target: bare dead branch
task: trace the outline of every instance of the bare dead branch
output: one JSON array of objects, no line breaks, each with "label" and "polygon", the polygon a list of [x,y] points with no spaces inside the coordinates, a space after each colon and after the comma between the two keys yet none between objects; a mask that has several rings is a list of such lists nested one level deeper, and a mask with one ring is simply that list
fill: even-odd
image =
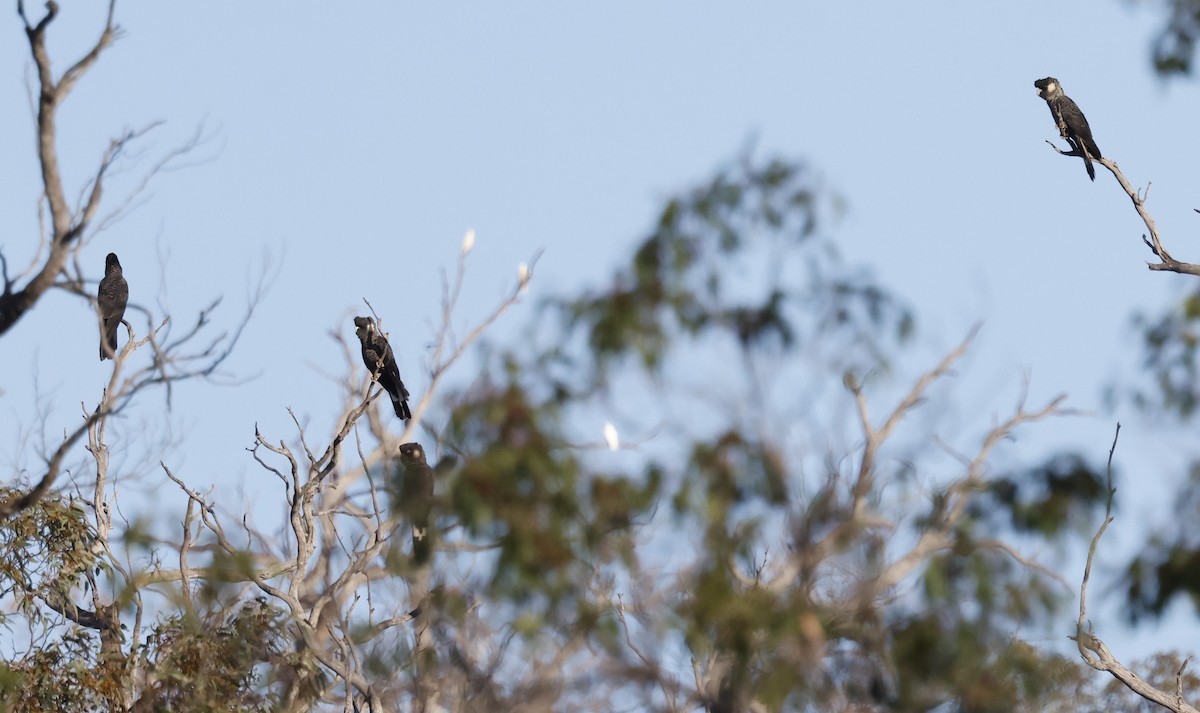
[{"label": "bare dead branch", "polygon": [[[369,597],[372,583],[397,576],[382,560],[402,515],[388,512],[379,499],[372,470],[395,446],[385,429],[371,421],[371,430],[381,439],[374,451],[364,453],[356,428],[365,416],[371,417],[373,404],[382,392],[368,378],[359,386],[351,377],[346,406],[324,448],[312,442],[300,417],[288,410],[298,434],[295,445],[268,439],[256,427],[252,457],[285,485],[287,544],[278,565],[287,564],[285,580],[278,588],[299,642],[332,674],[331,686],[341,681],[369,699],[375,695],[360,671],[365,663],[359,660],[357,645],[397,626],[407,626],[411,635],[413,702],[437,700],[443,686],[422,652],[434,649],[437,606],[415,606],[408,615],[371,616],[365,633],[361,622],[352,622],[348,612],[364,587]],[[423,409],[429,406],[439,380],[484,331],[523,295],[531,277],[527,266],[510,294],[461,340],[455,339],[449,323],[458,298],[447,295],[438,344],[432,362],[433,379],[407,428],[411,432]],[[404,571],[409,602],[427,602],[431,590],[432,566],[428,563]],[[365,509],[347,499],[346,485],[366,474],[371,504]],[[344,473],[342,448],[353,431],[359,462],[349,474]],[[578,650],[579,642],[564,646],[560,658]],[[460,255],[458,288],[465,273],[464,255]],[[217,527],[218,520],[205,514],[207,528]],[[225,548],[226,536],[214,529],[217,542]],[[253,575],[260,589],[269,577]],[[347,360],[352,373],[357,369],[347,348]],[[182,569],[174,577],[190,576],[195,570]],[[357,533],[350,539],[348,525]],[[460,543],[444,543],[448,549]],[[502,656],[492,662],[498,666]]]},{"label": "bare dead branch", "polygon": [[920,377],[909,392],[889,415],[883,426],[876,430],[871,423],[865,397],[860,386],[852,382],[847,384],[854,396],[866,440],[857,478],[852,488],[853,505],[852,512],[857,516],[862,514],[863,497],[872,487],[876,456],[879,448],[890,436],[895,428],[911,410],[921,403],[925,391],[935,382],[950,373],[952,367],[968,350],[979,330],[978,325],[971,329],[966,338],[954,349],[945,356],[938,366]]},{"label": "bare dead branch", "polygon": [[118,30],[112,23],[115,0],[110,0],[108,18],[105,27],[95,45],[56,82],[53,76],[51,59],[46,46],[46,30],[58,13],[57,2],[47,2],[47,13],[35,26],[31,26],[22,3],[18,3],[18,11],[23,20],[38,79],[37,120],[37,153],[42,176],[43,190],[49,209],[53,235],[45,262],[23,288],[14,292],[9,284],[0,299],[0,335],[8,330],[40,297],[53,283],[99,204],[101,183],[99,179],[107,167],[103,162],[94,185],[92,197],[78,219],[74,217],[67,202],[57,150],[57,110],[75,84],[116,38]]},{"label": "bare dead branch", "polygon": [[923,530],[911,550],[884,567],[869,589],[875,594],[889,590],[906,577],[931,555],[952,546],[954,529],[965,514],[972,495],[982,489],[986,464],[995,446],[1007,439],[1018,426],[1065,413],[1060,407],[1066,396],[1061,395],[1052,399],[1041,408],[1034,411],[1027,411],[1023,402],[1019,404],[1014,414],[988,432],[974,458],[967,467],[965,474],[945,489],[944,496],[948,504],[944,509],[940,517]]},{"label": "bare dead branch", "polygon": [[979,547],[998,551],[1005,554],[1028,570],[1034,571],[1061,584],[1066,589],[1070,590],[1070,585],[1060,573],[1025,556],[1020,553],[1010,545],[1001,541],[992,539],[985,539],[975,542]]},{"label": "bare dead branch", "polygon": [[46,496],[54,484],[61,470],[63,461],[70,450],[81,437],[99,420],[109,413],[98,408],[60,444],[48,461],[44,474],[30,491],[19,497],[13,497],[0,503],[0,519],[4,519],[30,507]]},{"label": "bare dead branch", "polygon": [[[465,278],[467,253],[460,253],[455,281],[443,294],[443,328],[440,332],[431,359],[432,364],[430,393],[445,373],[488,328],[522,298],[527,290],[535,266],[541,255],[539,250],[519,274],[518,282],[504,300],[460,341],[454,341],[450,318],[456,306],[462,283]],[[427,401],[423,398],[418,407],[418,411],[423,411]],[[414,420],[418,412],[414,411]]]},{"label": "bare dead branch", "polygon": [[[959,345],[950,351],[936,367],[922,375],[878,429],[873,425],[865,393],[853,375],[847,374],[844,383],[853,396],[864,437],[864,441],[855,479],[850,489],[849,516],[837,526],[832,528],[814,545],[804,558],[793,557],[781,573],[773,578],[767,586],[772,592],[786,588],[803,567],[802,559],[810,563],[824,561],[848,534],[860,528],[890,527],[892,523],[873,516],[868,510],[866,497],[874,487],[877,453],[905,416],[920,404],[926,392],[932,384],[950,373],[954,364],[965,355],[979,330],[976,325]],[[924,554],[913,553],[914,559],[918,561]]]},{"label": "bare dead branch", "polygon": [[651,676],[660,689],[669,710],[676,710],[675,702],[678,694],[678,685],[673,676],[664,676],[661,671],[661,667],[658,662],[652,659],[637,646],[633,640],[626,614],[626,608],[622,598],[618,596],[618,602],[615,608],[624,634],[625,645],[636,656],[643,666],[643,672]]},{"label": "bare dead branch", "polygon": [[1148,263],[1148,268],[1152,270],[1173,272],[1184,274],[1200,275],[1200,265],[1177,261],[1169,254],[1161,242],[1156,224],[1145,205],[1150,186],[1141,194],[1132,187],[1114,161],[1106,158],[1097,160],[1112,172],[1130,199],[1136,211],[1146,226],[1149,236],[1143,235],[1142,240],[1159,259],[1160,263]]},{"label": "bare dead branch", "polygon": [[1196,708],[1183,701],[1181,677],[1183,669],[1187,662],[1178,670],[1175,694],[1172,695],[1153,686],[1119,661],[1102,641],[1096,636],[1087,623],[1086,595],[1094,558],[1100,539],[1113,520],[1112,505],[1115,492],[1112,473],[1112,461],[1119,436],[1120,428],[1118,423],[1109,453],[1107,469],[1108,494],[1105,517],[1091,542],[1080,590],[1080,611],[1076,626],[1076,634],[1070,638],[1076,642],[1080,655],[1088,665],[1097,670],[1107,672],[1140,697],[1176,713],[1199,713]]},{"label": "bare dead branch", "polygon": [[[105,179],[129,146],[159,124],[153,124],[140,130],[128,130],[112,140],[93,175],[85,184],[77,205],[73,210],[68,200],[57,148],[57,111],[73,87],[98,60],[101,53],[117,39],[121,30],[114,24],[115,0],[110,0],[105,27],[95,44],[56,81],[46,45],[46,30],[58,14],[57,2],[47,3],[47,14],[35,25],[31,24],[22,2],[18,2],[18,12],[24,23],[37,78],[35,118],[38,162],[41,170],[43,209],[38,211],[39,224],[43,226],[37,252],[28,269],[15,278],[9,275],[6,262],[0,276],[5,281],[0,296],[0,334],[4,333],[35,305],[50,287],[65,287],[71,292],[84,295],[82,271],[78,264],[78,252],[87,241],[85,235],[96,220],[102,201]],[[95,233],[110,226],[127,213],[155,176],[166,170],[182,156],[194,151],[204,140],[201,127],[193,138],[168,153],[144,175],[140,184],[100,221]],[[47,232],[43,214],[48,214],[50,227]]]},{"label": "bare dead branch", "polygon": [[1188,664],[1189,664],[1193,657],[1189,654],[1181,664],[1176,674],[1176,705],[1180,708],[1184,705],[1183,696],[1182,676]]},{"label": "bare dead branch", "polygon": [[[1145,205],[1149,190],[1149,184],[1144,192],[1140,193],[1133,188],[1114,161],[1109,158],[1092,159],[1109,169],[1128,196],[1140,218],[1143,220],[1149,235],[1142,234],[1143,241],[1160,262],[1147,264],[1148,269],[1156,271],[1166,271],[1200,276],[1200,265],[1178,261],[1171,256],[1162,244],[1156,224]],[[1045,142],[1061,155],[1071,157],[1079,157],[1084,155],[1074,143],[1068,140],[1071,145],[1071,150],[1062,150],[1049,141]]]},{"label": "bare dead branch", "polygon": [[106,23],[105,27],[96,43],[88,53],[64,72],[57,85],[58,96],[56,101],[60,102],[64,99],[84,73],[93,66],[102,51],[110,45],[118,38],[120,31],[113,23],[116,0],[110,0]]},{"label": "bare dead branch", "polygon": [[[164,153],[149,169],[144,172],[138,184],[131,189],[117,205],[95,222],[94,235],[113,227],[144,201],[140,200],[155,180],[162,174],[179,168],[184,157],[189,156],[209,142],[212,137],[206,134],[204,124],[199,124],[191,137]],[[123,138],[127,142],[141,138],[165,123],[157,121],[137,130],[129,130]],[[208,160],[202,157],[185,164],[189,166],[202,164]],[[93,222],[89,217],[88,224]]]},{"label": "bare dead branch", "polygon": [[1077,628],[1081,632],[1086,625],[1087,615],[1087,587],[1089,582],[1095,554],[1100,539],[1113,520],[1112,507],[1115,491],[1112,480],[1112,461],[1119,436],[1120,426],[1118,422],[1114,434],[1114,438],[1109,452],[1106,472],[1108,493],[1106,503],[1106,511],[1104,520],[1094,536],[1090,545],[1080,591],[1080,607]]}]

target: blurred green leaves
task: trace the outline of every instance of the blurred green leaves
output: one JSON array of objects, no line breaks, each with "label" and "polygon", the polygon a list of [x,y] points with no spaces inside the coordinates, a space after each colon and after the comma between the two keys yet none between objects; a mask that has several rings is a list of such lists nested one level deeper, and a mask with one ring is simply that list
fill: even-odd
[{"label": "blurred green leaves", "polygon": [[[902,339],[909,335],[914,321],[908,309],[883,289],[839,265],[834,244],[821,236],[832,203],[813,171],[802,163],[775,158],[762,161],[746,155],[708,181],[667,201],[654,229],[636,248],[631,262],[617,271],[608,285],[559,302],[568,330],[582,330],[600,372],[613,361],[633,356],[648,370],[660,369],[667,350],[681,346],[679,337],[693,338],[719,332],[730,334],[744,350],[771,344],[782,350],[833,329],[852,330],[859,340],[874,341],[881,333]],[[793,261],[803,266],[804,273],[788,274],[787,265]]]},{"label": "blurred green leaves", "polygon": [[594,471],[586,467],[564,434],[563,407],[552,392],[540,398],[536,376],[514,368],[515,356],[507,355],[499,378],[489,372],[456,399],[446,436],[464,456],[462,467],[448,486],[452,509],[473,542],[494,543],[499,552],[492,575],[493,592],[519,603],[538,594],[553,604],[564,604],[580,594],[593,566],[612,555],[611,544],[629,560],[633,548],[619,542],[657,499],[659,479],[652,473],[639,480]]}]

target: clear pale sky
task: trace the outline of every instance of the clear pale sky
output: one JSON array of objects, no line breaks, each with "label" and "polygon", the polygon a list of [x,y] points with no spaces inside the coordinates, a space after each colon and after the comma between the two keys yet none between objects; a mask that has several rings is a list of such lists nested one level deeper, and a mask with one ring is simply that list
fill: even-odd
[{"label": "clear pale sky", "polygon": [[[217,322],[233,325],[268,254],[278,276],[226,371],[250,380],[229,389],[194,383],[178,389],[168,431],[181,441],[170,462],[189,481],[276,495],[247,454],[256,423],[275,439],[294,437],[287,406],[323,433],[337,408],[343,354],[327,333],[333,328],[354,339],[349,319],[367,297],[387,322],[406,382],[421,393],[423,353],[440,317],[440,270],[453,268],[465,229],[478,231],[460,323],[478,320],[515,281],[517,264],[543,249],[530,298],[600,280],[643,237],[664,198],[707,177],[754,138],[758,153],[807,160],[847,203],[845,219],[830,229],[848,261],[863,263],[917,310],[919,343],[900,376],[915,375],[982,320],[985,329],[962,373],[955,408],[981,424],[1012,407],[1028,372],[1035,404],[1061,391],[1092,415],[1024,429],[1015,460],[1076,448],[1099,459],[1108,447],[1116,419],[1126,424],[1117,458],[1133,492],[1108,537],[1114,547],[1136,544],[1136,528],[1165,502],[1182,459],[1163,456],[1181,442],[1123,405],[1107,411],[1101,393],[1108,382],[1137,373],[1133,311],[1157,312],[1195,279],[1146,271],[1142,224],[1106,169],[1090,184],[1078,159],[1059,158],[1043,143],[1057,132],[1031,82],[1054,74],[1086,112],[1100,147],[1138,187],[1154,182],[1149,204],[1168,248],[1180,259],[1199,263],[1195,123],[1200,107],[1194,82],[1165,85],[1152,75],[1147,50],[1159,16],[1126,2],[956,3],[364,3],[347,12],[307,3],[121,3],[116,14],[125,33],[85,78],[60,112],[61,148],[70,196],[76,194],[113,135],[162,120],[147,145],[149,159],[189,138],[201,123],[210,139],[182,169],[160,176],[143,206],[92,242],[82,257],[99,278],[107,251],[120,254],[134,302],[165,303],[182,324],[217,294],[226,297]],[[37,471],[34,444],[77,425],[80,400],[93,406],[111,367],[96,361],[95,315],[77,298],[52,292],[0,342],[0,463]],[[0,243],[11,267],[24,268],[34,248],[39,187],[26,82],[32,75],[22,25],[12,9],[0,15]],[[86,50],[102,28],[101,3],[65,3],[49,39],[59,72]],[[1120,639],[1125,659],[1175,642],[1161,630]],[[137,438],[162,401],[150,395],[127,421],[123,437]],[[143,162],[109,184],[110,202],[135,183]],[[494,336],[510,335],[529,318],[529,306],[512,312]],[[29,418],[39,403],[48,413],[45,428]],[[1191,618],[1175,645],[1194,641]]]}]

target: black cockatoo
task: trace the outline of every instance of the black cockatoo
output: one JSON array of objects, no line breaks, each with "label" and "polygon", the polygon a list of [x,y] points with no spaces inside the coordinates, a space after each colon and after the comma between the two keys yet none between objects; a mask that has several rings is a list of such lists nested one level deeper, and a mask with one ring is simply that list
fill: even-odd
[{"label": "black cockatoo", "polygon": [[99,284],[97,299],[101,330],[101,337],[99,353],[101,360],[114,358],[117,350],[117,336],[118,328],[122,321],[128,299],[128,285],[123,275],[123,270],[115,253],[109,253],[106,258],[105,276]]},{"label": "black cockatoo", "polygon": [[373,379],[377,380],[390,397],[396,414],[400,418],[406,420],[411,418],[411,412],[407,401],[409,394],[401,379],[393,351],[385,336],[379,332],[373,319],[369,317],[355,317],[356,333],[360,339],[364,363]]},{"label": "black cockatoo", "polygon": [[403,464],[402,481],[399,488],[398,502],[392,505],[411,523],[413,559],[418,565],[427,562],[432,551],[433,534],[430,527],[431,512],[433,507],[435,483],[434,470],[428,465],[423,447],[417,443],[406,443],[399,446],[401,463]]}]

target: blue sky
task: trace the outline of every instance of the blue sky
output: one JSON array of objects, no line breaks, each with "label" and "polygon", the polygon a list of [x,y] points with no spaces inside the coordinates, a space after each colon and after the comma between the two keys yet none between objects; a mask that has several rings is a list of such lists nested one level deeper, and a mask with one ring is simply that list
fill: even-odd
[{"label": "blue sky", "polygon": [[[1132,311],[1156,312],[1192,283],[1189,278],[1146,271],[1141,223],[1107,170],[1088,183],[1078,159],[1059,158],[1043,143],[1057,133],[1031,82],[1054,74],[1088,114],[1100,147],[1138,187],[1154,181],[1149,205],[1174,256],[1194,262],[1196,142],[1190,141],[1200,104],[1193,82],[1165,85],[1152,75],[1147,50],[1159,17],[1127,2],[685,3],[365,3],[352,13],[296,3],[124,3],[116,12],[125,34],[85,78],[60,113],[62,156],[73,196],[113,134],[162,120],[146,146],[150,158],[184,141],[202,124],[209,140],[183,169],[160,176],[143,206],[93,241],[83,256],[100,276],[105,252],[119,252],[135,301],[164,303],[184,323],[216,294],[226,297],[219,319],[234,323],[266,254],[278,275],[228,370],[251,380],[231,388],[181,387],[168,429],[181,441],[171,463],[197,483],[235,483],[253,498],[266,477],[247,456],[255,422],[275,439],[293,437],[286,407],[326,430],[338,405],[342,354],[328,330],[353,338],[349,318],[367,297],[385,319],[410,389],[422,391],[422,354],[439,321],[441,270],[452,270],[465,229],[478,232],[459,324],[477,321],[514,284],[517,264],[543,249],[530,297],[600,280],[644,234],[665,197],[702,179],[754,139],[759,153],[805,159],[847,203],[846,215],[831,231],[848,261],[863,263],[916,308],[920,333],[910,372],[929,365],[980,320],[985,327],[954,396],[964,416],[986,422],[1012,405],[1028,372],[1033,403],[1062,391],[1095,415],[1028,429],[1020,456],[1076,447],[1100,458],[1118,418],[1126,424],[1117,458],[1140,485],[1107,538],[1130,546],[1140,523],[1162,507],[1179,464],[1171,434],[1129,412],[1105,413],[1100,398],[1106,382],[1136,373]],[[93,403],[110,367],[95,361],[94,316],[78,299],[51,293],[0,342],[0,462],[30,467],[38,463],[18,434],[39,429],[27,418],[39,400],[49,408],[46,438],[77,423],[79,401]],[[11,12],[0,24],[0,213],[7,219],[0,243],[11,265],[24,266],[32,251],[38,185],[26,88],[29,55],[20,22]],[[95,39],[103,18],[91,4],[70,3],[49,31],[59,72]],[[1129,638],[1132,653],[1145,654],[1163,643],[1160,631]],[[499,339],[527,322],[528,306],[510,314],[495,333]],[[134,165],[108,189],[114,199],[140,175]],[[79,335],[79,350],[63,349],[61,335]],[[139,418],[151,419],[159,404],[151,397]],[[130,417],[127,438],[147,424]],[[169,289],[159,284],[163,254]]]}]

